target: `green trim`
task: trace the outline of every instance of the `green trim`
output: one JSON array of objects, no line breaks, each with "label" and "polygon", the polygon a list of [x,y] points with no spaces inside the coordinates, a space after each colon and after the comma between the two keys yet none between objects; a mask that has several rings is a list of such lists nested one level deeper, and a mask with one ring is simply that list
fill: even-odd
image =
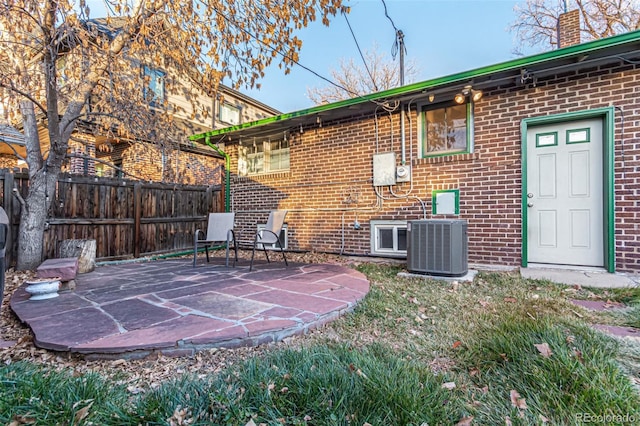
[{"label": "green trim", "polygon": [[437,195],[444,193],[453,193],[455,197],[454,204],[454,213],[452,214],[458,215],[460,214],[460,210],[459,206],[460,202],[460,193],[459,189],[453,189],[449,190],[436,190],[432,191],[432,215],[447,214],[451,213],[437,213]]},{"label": "green trim", "polygon": [[[590,141],[590,128],[582,128],[578,129],[572,129],[566,130],[566,144],[570,144],[589,143]],[[579,133],[580,132],[586,132],[586,138],[583,140],[574,141],[574,142],[570,141],[570,135],[575,133]]]},{"label": "green trim", "polygon": [[230,156],[219,148],[218,146],[211,143],[209,135],[205,139],[206,144],[214,150],[225,158],[225,212],[230,212]]},{"label": "green trim", "polygon": [[606,107],[597,109],[524,119],[521,123],[521,131],[522,149],[521,153],[522,163],[522,267],[528,267],[528,242],[527,233],[528,225],[527,192],[527,135],[528,127],[536,125],[544,125],[583,119],[603,118],[603,170],[604,234],[604,264],[606,270],[611,273],[615,273],[615,198],[614,189],[615,179],[614,170],[615,118],[615,107]]},{"label": "green trim", "polygon": [[640,41],[640,30],[596,40],[590,42],[512,60],[459,73],[433,79],[355,98],[318,106],[302,110],[266,118],[226,128],[213,130],[208,132],[190,136],[189,140],[199,140],[209,136],[220,136],[240,130],[288,120],[293,118],[311,115],[369,102],[378,102],[408,94],[417,93],[444,85],[465,82],[475,78],[487,76],[500,72],[516,70],[529,66],[538,65],[569,58],[580,55],[587,55],[592,52]]},{"label": "green trim", "polygon": [[422,158],[427,158],[449,156],[467,154],[473,152],[473,130],[474,124],[472,110],[472,102],[465,102],[466,114],[466,130],[465,134],[466,138],[466,145],[465,149],[459,150],[425,152],[426,148],[426,129],[427,121],[425,118],[426,111],[431,111],[459,106],[461,105],[453,103],[442,104],[438,107],[430,108],[426,107],[426,104],[419,107],[420,111],[419,119],[421,123],[420,130]]},{"label": "green trim", "polygon": [[[558,132],[545,132],[547,133],[542,133],[536,134],[536,147],[538,148],[550,146],[557,146],[558,144]],[[541,144],[540,141],[543,137],[547,137],[549,136],[553,136],[553,143],[547,143]]]}]

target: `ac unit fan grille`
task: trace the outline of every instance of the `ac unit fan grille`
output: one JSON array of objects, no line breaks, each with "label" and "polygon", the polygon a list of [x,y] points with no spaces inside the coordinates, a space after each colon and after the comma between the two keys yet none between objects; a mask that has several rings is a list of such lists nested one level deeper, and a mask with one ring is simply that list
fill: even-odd
[{"label": "ac unit fan grille", "polygon": [[421,221],[410,221],[408,228],[407,266],[408,271],[433,275],[456,276],[463,276],[468,272],[467,221],[455,220],[423,220]]}]

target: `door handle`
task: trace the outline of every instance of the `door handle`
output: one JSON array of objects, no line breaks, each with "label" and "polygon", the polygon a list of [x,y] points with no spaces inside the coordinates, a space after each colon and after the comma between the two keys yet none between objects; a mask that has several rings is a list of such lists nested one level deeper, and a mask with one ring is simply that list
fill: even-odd
[{"label": "door handle", "polygon": [[534,204],[530,202],[526,205],[529,207],[533,207],[534,205]]}]

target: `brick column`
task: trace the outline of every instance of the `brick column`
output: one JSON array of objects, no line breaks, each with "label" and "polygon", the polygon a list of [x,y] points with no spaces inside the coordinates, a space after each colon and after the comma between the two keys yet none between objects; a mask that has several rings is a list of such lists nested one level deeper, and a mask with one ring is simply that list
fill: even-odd
[{"label": "brick column", "polygon": [[581,42],[580,25],[580,12],[577,9],[561,14],[558,19],[557,30],[558,48],[566,47],[582,43]]}]

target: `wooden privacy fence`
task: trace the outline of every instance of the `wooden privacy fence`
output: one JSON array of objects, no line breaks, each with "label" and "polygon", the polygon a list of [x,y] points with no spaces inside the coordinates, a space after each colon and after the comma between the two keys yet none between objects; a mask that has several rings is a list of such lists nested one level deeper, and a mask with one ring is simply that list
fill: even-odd
[{"label": "wooden privacy fence", "polygon": [[[109,178],[61,174],[55,193],[49,195],[53,200],[48,216],[43,245],[44,259],[57,257],[59,243],[66,239],[96,239],[96,260],[100,261],[133,258],[187,250],[193,247],[193,238],[196,228],[205,229],[208,212],[224,212],[224,200],[221,186],[200,186],[143,182]],[[26,198],[28,187],[28,173],[0,170],[1,196],[2,204],[9,218],[10,228],[7,243],[7,265],[14,264],[17,252],[17,245],[21,205],[11,191],[15,188]]]}]

